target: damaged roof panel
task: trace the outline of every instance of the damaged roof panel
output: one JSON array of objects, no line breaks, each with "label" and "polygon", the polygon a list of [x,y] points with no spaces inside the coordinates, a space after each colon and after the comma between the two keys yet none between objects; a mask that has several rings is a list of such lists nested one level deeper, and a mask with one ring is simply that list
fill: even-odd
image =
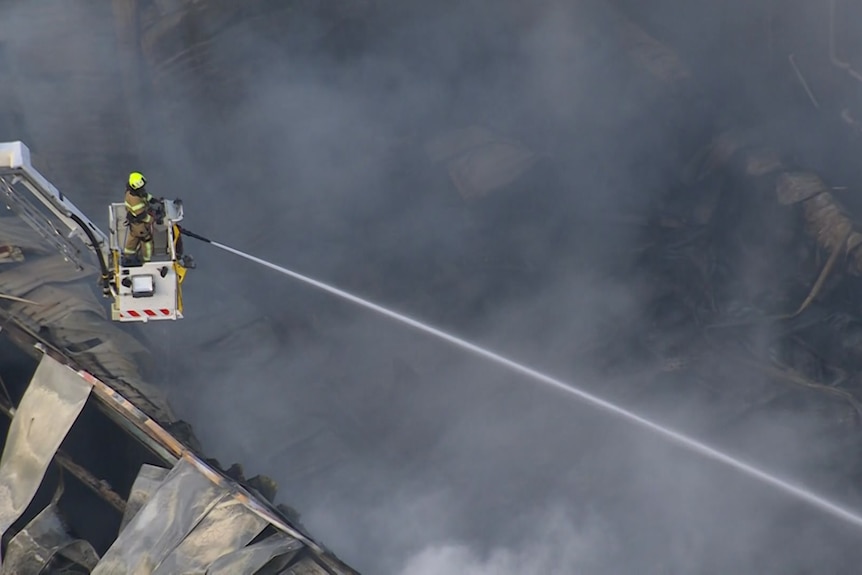
[{"label": "damaged roof panel", "polygon": [[302,548],[302,544],[295,539],[284,534],[278,534],[268,538],[263,541],[232,553],[216,561],[207,572],[207,575],[254,575],[268,563],[276,557],[282,557],[286,555],[293,556]]},{"label": "damaged roof panel", "polygon": [[146,503],[162,483],[170,470],[157,466],[148,464],[144,464],[141,468],[132,486],[125,509],[122,521],[119,529],[123,531],[129,522]]},{"label": "damaged roof panel", "polygon": [[[106,384],[84,371],[75,371],[42,346],[43,354],[18,409],[8,408],[13,418],[0,469],[0,517],[5,531],[27,510],[45,480],[47,468],[55,457],[69,458],[57,451],[78,418],[88,398],[114,414],[113,419],[162,458],[171,469],[151,464],[142,464],[125,503],[115,512],[123,515],[117,535],[101,559],[90,542],[74,537],[57,505],[63,484],[60,480],[54,499],[10,539],[6,557],[0,560],[0,574],[13,573],[23,575],[40,573],[59,562],[96,575],[112,573],[210,573],[253,574],[277,568],[278,572],[295,568],[323,573],[356,573],[282,518],[272,506],[204,462],[159,425]],[[249,544],[267,530],[274,533],[261,541]]]},{"label": "damaged roof panel", "polygon": [[146,503],[131,520],[94,570],[92,575],[108,575],[112,573],[152,573],[175,547],[180,544],[192,530],[225,494],[185,460],[180,460]]},{"label": "damaged roof panel", "polygon": [[59,556],[80,567],[92,570],[98,562],[98,555],[88,542],[70,536],[57,508],[56,503],[52,502],[31,521],[10,541],[0,575],[43,575],[46,566]]},{"label": "damaged roof panel", "polygon": [[268,525],[265,520],[251,512],[237,500],[224,500],[219,502],[193,530],[171,553],[155,571],[153,575],[170,575],[176,573],[206,573],[208,567],[219,558],[241,549],[256,537]]},{"label": "damaged roof panel", "polygon": [[67,367],[46,356],[39,365],[16,411],[11,424],[0,464],[0,533],[5,533],[26,509],[37,492],[50,462],[80,413],[91,392],[91,386]]}]

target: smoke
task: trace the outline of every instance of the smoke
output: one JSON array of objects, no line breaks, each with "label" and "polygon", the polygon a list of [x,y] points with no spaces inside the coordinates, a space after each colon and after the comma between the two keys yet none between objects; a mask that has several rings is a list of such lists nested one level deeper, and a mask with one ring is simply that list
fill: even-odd
[{"label": "smoke", "polygon": [[30,147],[36,167],[95,221],[105,221],[106,203],[122,193],[125,177],[135,164],[130,116],[134,116],[135,109],[127,99],[123,71],[128,65],[127,54],[111,45],[115,40],[114,19],[110,10],[94,10],[89,2],[78,0],[58,5],[42,2],[29,3],[13,0],[2,3],[3,16],[0,20],[0,41],[5,53],[5,65],[2,71],[7,120],[4,124],[4,140],[22,140]]},{"label": "smoke", "polygon": [[[142,156],[118,160],[99,173],[48,171],[62,188],[79,191],[94,221],[130,169],[142,169],[157,195],[183,197],[189,229],[419,317],[733,451],[830,492],[848,492],[854,434],[846,433],[847,404],[781,388],[744,363],[746,348],[769,349],[771,329],[738,346],[721,335],[708,340],[688,310],[681,279],[655,276],[683,251],[688,237],[644,269],[642,258],[658,240],[645,227],[713,128],[713,114],[697,96],[697,86],[732,86],[733,66],[707,66],[726,57],[714,5],[688,3],[684,16],[668,3],[637,3],[667,37],[696,48],[688,69],[629,28],[611,4],[599,1],[298,3],[262,15],[203,2],[190,27],[176,26],[176,44],[147,27],[141,68],[122,50],[118,65],[142,80],[134,119],[99,123],[105,141],[137,128]],[[137,329],[162,359],[164,390],[214,458],[272,476],[280,485],[278,500],[298,509],[308,530],[343,559],[367,573],[744,573],[841,572],[855,552],[845,528],[750,481],[538,385],[189,239],[185,247],[200,263],[184,284],[186,320]],[[58,150],[85,165],[103,149],[76,144],[87,111],[120,105],[119,74],[84,79],[55,76],[56,87],[28,78],[18,80],[37,149]],[[96,49],[105,58],[117,47],[106,37],[84,41],[37,25],[44,12],[13,1],[4,30],[38,29],[52,33],[6,36],[16,54],[68,53],[70,71]],[[731,252],[728,275],[742,286],[723,296],[744,306],[776,286],[762,259],[779,267],[780,241],[759,253]],[[70,1],[50,17],[91,27],[109,21],[110,9]],[[66,103],[64,85],[81,91],[61,125],[39,124],[39,113]],[[466,200],[502,175],[512,175],[501,188]],[[776,221],[757,212],[745,219],[752,228]],[[780,124],[784,109],[761,121]],[[765,98],[767,87],[740,100]],[[144,23],[160,18],[155,6]]]},{"label": "smoke", "polygon": [[457,542],[443,543],[425,549],[410,558],[399,573],[403,575],[429,575],[443,573],[462,573],[466,575],[553,575],[609,572],[596,563],[596,558],[619,552],[618,545],[610,545],[607,536],[596,526],[586,529],[577,529],[566,516],[551,508],[538,524],[514,539],[511,546],[497,547],[483,553]]}]

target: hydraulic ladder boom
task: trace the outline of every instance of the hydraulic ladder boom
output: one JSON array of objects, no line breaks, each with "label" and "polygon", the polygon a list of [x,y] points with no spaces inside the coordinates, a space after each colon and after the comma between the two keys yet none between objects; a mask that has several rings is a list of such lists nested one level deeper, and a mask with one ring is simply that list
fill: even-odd
[{"label": "hydraulic ladder boom", "polygon": [[[66,259],[82,270],[83,266],[80,248],[71,241],[74,237],[94,252],[99,260],[103,282],[103,288],[107,289],[109,271],[107,267],[108,237],[100,229],[41,174],[32,166],[29,148],[20,141],[0,143],[0,192],[6,205],[62,253]],[[58,222],[66,227],[67,231],[59,229]],[[41,206],[30,200],[35,197]]]}]

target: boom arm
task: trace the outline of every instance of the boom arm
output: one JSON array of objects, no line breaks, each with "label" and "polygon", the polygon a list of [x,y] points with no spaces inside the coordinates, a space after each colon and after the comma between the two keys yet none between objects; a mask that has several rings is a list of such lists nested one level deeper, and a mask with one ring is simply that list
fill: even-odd
[{"label": "boom arm", "polygon": [[[52,184],[32,166],[28,147],[19,141],[0,144],[0,191],[6,204],[39,233],[58,248],[63,255],[81,269],[80,251],[70,240],[75,237],[95,252],[98,258],[101,270],[103,287],[107,287],[110,274],[106,263],[108,250],[107,243],[108,237],[96,226]],[[44,207],[69,230],[68,234],[60,230],[53,219],[30,200],[29,195],[35,196]]]}]

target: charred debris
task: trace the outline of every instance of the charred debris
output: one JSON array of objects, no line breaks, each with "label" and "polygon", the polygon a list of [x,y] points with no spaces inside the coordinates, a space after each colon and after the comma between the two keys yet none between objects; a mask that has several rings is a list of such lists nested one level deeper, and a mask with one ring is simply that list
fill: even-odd
[{"label": "charred debris", "polygon": [[[583,139],[589,142],[590,130],[618,129],[617,143],[636,136],[641,116],[660,117],[664,136],[655,142],[665,150],[645,166],[619,166],[619,170],[641,169],[644,201],[625,211],[597,209],[590,197],[614,192],[614,182],[584,194],[585,212],[559,210],[576,194],[565,176],[566,154],[534,152],[517,137],[474,126],[449,131],[424,143],[424,156],[445,172],[476,226],[492,238],[460,262],[421,262],[432,269],[416,276],[434,284],[437,304],[411,299],[412,308],[469,330],[463,318],[504,305],[507,297],[542,287],[552,273],[546,263],[555,258],[574,269],[596,269],[623,282],[641,282],[646,295],[641,318],[626,318],[608,328],[608,337],[570,355],[572,364],[594,363],[608,374],[641,373],[659,387],[678,386],[729,405],[725,426],[767,407],[808,403],[831,415],[836,430],[854,433],[861,421],[862,314],[858,298],[862,268],[862,205],[854,188],[862,181],[854,164],[861,147],[857,118],[860,77],[845,58],[853,37],[839,23],[830,28],[830,6],[837,20],[849,18],[850,4],[835,1],[817,12],[819,28],[808,27],[806,10],[773,12],[770,3],[729,3],[716,10],[728,25],[722,38],[743,38],[703,65],[706,56],[686,48],[688,39],[648,14],[645,3],[621,2],[600,12],[609,68],[629,70],[640,104],[638,114],[611,124],[582,128]],[[370,276],[353,275],[353,287],[399,299]],[[718,365],[731,357],[752,377],[743,381]],[[650,384],[614,390],[631,399],[650,395]],[[498,226],[501,213],[520,214],[502,233]],[[656,14],[672,13],[678,4],[668,0]],[[741,23],[738,13],[750,6],[754,16]],[[402,291],[422,294],[419,285]],[[634,238],[632,242],[615,242],[618,236]],[[819,49],[834,42],[834,53]],[[410,266],[401,260],[391,268]]]},{"label": "charred debris", "polygon": [[[754,31],[745,36],[755,48],[747,64],[738,65],[737,78],[757,78],[776,87],[756,99],[745,93],[710,99],[708,106],[714,111],[713,135],[692,147],[693,152],[670,190],[660,195],[643,229],[642,249],[631,262],[649,276],[656,293],[648,309],[656,331],[682,334],[676,347],[663,337],[639,337],[640,342],[663,341],[661,350],[642,343],[644,354],[665,362],[666,370],[685,373],[680,381],[725,390],[734,383],[717,368],[701,370],[710,355],[733,357],[768,384],[753,396],[751,387],[739,391],[739,414],[771,405],[816,404],[832,415],[835,426],[852,433],[860,422],[859,344],[862,327],[858,296],[862,259],[858,200],[853,190],[860,180],[849,166],[860,147],[852,112],[859,79],[832,55],[810,47],[839,33],[827,25],[813,32],[784,12],[781,18],[759,5],[754,22],[768,32],[759,44]],[[745,105],[782,107],[788,111],[777,126],[769,117],[760,124]],[[688,82],[700,88],[701,97],[708,93],[710,70],[703,70]],[[742,62],[735,50],[731,48],[727,60]],[[833,11],[844,3],[830,2]]]},{"label": "charred debris", "polygon": [[[839,23],[830,28],[830,6],[824,6],[813,31],[806,10],[772,13],[769,3],[755,3],[753,18],[742,23],[732,15],[745,7],[733,2],[718,10],[728,23],[723,39],[742,37],[744,41],[723,43],[727,50],[704,65],[706,57],[686,48],[687,39],[645,16],[630,2],[604,10],[601,25],[612,69],[627,69],[638,92],[640,114],[602,125],[581,127],[583,140],[590,142],[590,130],[619,129],[615,142],[637,137],[641,114],[660,119],[664,135],[654,143],[664,151],[642,166],[619,166],[620,170],[641,170],[643,190],[628,191],[649,197],[628,210],[603,209],[595,197],[614,192],[612,178],[601,188],[584,179],[588,192],[572,190],[565,152],[534,152],[516,132],[501,133],[471,125],[428,139],[420,151],[449,178],[449,185],[460,194],[472,223],[485,234],[459,262],[423,260],[416,283],[397,292],[379,282],[381,264],[345,279],[351,286],[389,301],[405,301],[417,313],[469,331],[470,319],[504,305],[508,298],[540,288],[555,274],[551,267],[590,271],[642,286],[642,317],[613,320],[599,339],[568,353],[570,365],[594,367],[609,377],[602,390],[631,402],[648,404],[656,389],[689,394],[715,404],[718,415],[705,432],[719,434],[768,409],[801,407],[824,414],[831,432],[853,443],[861,421],[862,315],[858,295],[862,282],[862,206],[856,188],[862,183],[855,159],[861,150],[858,126],[860,77],[847,59],[851,38]],[[585,212],[561,210],[580,192]],[[832,2],[838,20],[849,18],[849,3]],[[857,461],[837,463],[849,477],[860,473]],[[501,231],[500,214],[520,214]],[[410,261],[389,262],[392,270],[410,269]],[[590,145],[566,141],[570,149],[582,151]],[[416,296],[433,290],[433,299]],[[820,48],[835,43],[834,52]]]}]

